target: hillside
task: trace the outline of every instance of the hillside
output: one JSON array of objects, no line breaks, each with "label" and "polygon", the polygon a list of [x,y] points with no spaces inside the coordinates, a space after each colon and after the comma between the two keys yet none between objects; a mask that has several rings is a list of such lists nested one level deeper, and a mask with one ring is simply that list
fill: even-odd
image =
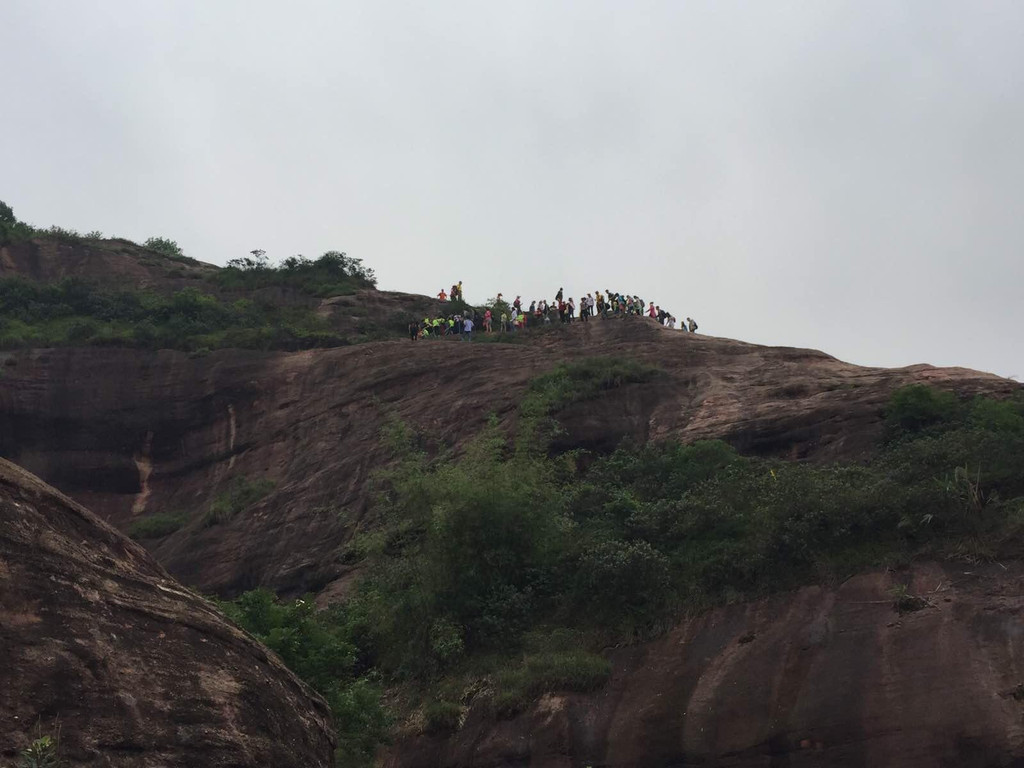
[{"label": "hillside", "polygon": [[[393,766],[592,765],[999,765],[1024,756],[1016,721],[1019,706],[1016,634],[1024,505],[1024,389],[1016,382],[961,368],[865,368],[817,352],[673,331],[640,317],[610,317],[472,341],[401,338],[402,318],[446,310],[427,297],[377,291],[339,258],[250,273],[192,264],[185,276],[129,243],[55,244],[38,239],[0,250],[12,294],[42,296],[48,310],[18,299],[20,342],[0,349],[0,452],[137,539],[173,577],[202,592],[236,600],[223,606],[231,618],[275,650],[329,701],[348,760],[366,760],[392,723],[395,742],[378,757]],[[80,306],[59,317],[65,294],[41,294],[67,278],[93,280]],[[111,317],[111,295],[126,281],[143,295],[140,315]],[[93,335],[63,334],[53,347],[31,342],[31,329],[59,330],[63,322],[93,323]],[[136,332],[150,310],[165,319],[168,343]],[[239,301],[265,306],[251,327],[237,325]],[[177,310],[218,306],[199,320]],[[181,280],[203,286],[183,303]],[[327,610],[312,616],[306,593]]]},{"label": "hillside", "polygon": [[[761,347],[730,340],[676,333],[637,318],[575,325],[526,345],[395,341],[295,353],[265,353],[224,350],[199,358],[168,350],[64,349],[0,352],[0,455],[41,476],[125,531],[137,519],[157,513],[185,515],[183,528],[147,545],[172,574],[199,589],[229,595],[258,585],[291,594],[324,589],[348,571],[338,556],[367,506],[369,475],[386,460],[377,433],[392,412],[440,443],[455,445],[477,433],[491,412],[510,424],[530,379],[563,362],[597,356],[625,356],[659,365],[668,375],[657,382],[630,386],[559,414],[566,431],[562,445],[607,450],[621,440],[724,438],[742,452],[825,461],[859,456],[881,436],[883,407],[897,386],[924,381],[968,394],[1007,394],[1018,389],[1017,383],[973,371],[920,366],[897,370],[860,368],[809,350]],[[202,523],[211,502],[238,478],[274,481],[275,489],[244,514],[211,528]]]}]

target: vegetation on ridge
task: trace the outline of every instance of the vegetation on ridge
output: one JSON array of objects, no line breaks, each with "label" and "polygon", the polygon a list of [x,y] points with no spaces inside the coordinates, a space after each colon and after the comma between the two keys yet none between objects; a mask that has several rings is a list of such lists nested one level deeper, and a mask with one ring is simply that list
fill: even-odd
[{"label": "vegetation on ridge", "polygon": [[[469,705],[488,707],[497,717],[514,714],[547,690],[591,690],[605,681],[611,668],[597,651],[608,643],[648,637],[672,625],[683,614],[812,582],[834,583],[862,569],[880,565],[899,566],[920,555],[980,562],[1016,552],[1024,525],[1024,398],[958,400],[924,387],[897,391],[886,412],[889,440],[867,464],[822,466],[744,457],[720,441],[626,445],[603,457],[572,452],[549,458],[544,444],[511,442],[494,422],[459,455],[427,456],[404,424],[392,424],[385,436],[396,463],[380,476],[376,521],[351,543],[345,555],[368,568],[357,593],[346,603],[318,616],[352,646],[352,662],[339,680],[366,693],[387,685],[401,713],[419,712],[420,728],[431,733],[456,730]],[[335,709],[341,730],[371,739],[383,737],[387,717],[368,697],[362,704],[375,714],[369,732],[345,709]],[[580,382],[577,392],[555,390],[548,403],[596,396],[591,382],[570,367],[533,391],[551,391],[551,381]],[[535,442],[544,428],[521,431]],[[914,596],[893,600],[901,611]],[[251,619],[234,614],[245,627]]]},{"label": "vegetation on ridge", "polygon": [[[295,349],[344,345],[352,342],[315,311],[320,297],[350,294],[376,285],[375,274],[358,259],[338,251],[328,251],[314,261],[297,255],[272,266],[261,250],[253,251],[250,257],[230,260],[224,269],[189,270],[200,263],[186,256],[177,242],[163,237],[150,237],[142,247],[176,263],[162,277],[199,282],[183,287],[173,282],[147,290],[111,290],[74,277],[47,285],[21,278],[0,278],[0,349],[49,346],[122,346],[200,351],[226,347],[254,349]],[[64,243],[91,245],[103,237],[101,232],[84,234],[58,227],[42,230],[17,220],[10,206],[0,202],[0,245],[14,244],[42,236]],[[405,321],[386,331],[378,328],[358,328],[362,337],[387,332],[397,335],[405,330]],[[148,258],[143,250],[139,262],[145,266],[168,266]]]}]

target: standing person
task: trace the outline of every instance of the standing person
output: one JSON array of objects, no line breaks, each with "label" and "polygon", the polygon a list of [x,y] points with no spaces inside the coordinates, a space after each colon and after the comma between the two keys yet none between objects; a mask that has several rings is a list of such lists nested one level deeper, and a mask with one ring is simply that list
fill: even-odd
[{"label": "standing person", "polygon": [[676,318],[670,314],[668,315],[666,322],[670,329],[675,329]]},{"label": "standing person", "polygon": [[458,299],[460,301],[464,301],[462,280],[460,280],[457,285]]},{"label": "standing person", "polygon": [[575,305],[574,300],[570,297],[567,303],[567,314],[568,322],[572,322],[575,316]]},{"label": "standing person", "polygon": [[560,287],[557,292],[555,298],[556,301],[561,302],[563,298],[563,289],[564,288]]},{"label": "standing person", "polygon": [[508,320],[509,320],[507,312],[503,312],[500,319],[501,327],[501,333],[508,333]]},{"label": "standing person", "polygon": [[408,329],[410,334],[411,340],[415,341],[419,337],[421,326],[418,321],[413,321],[409,323]]},{"label": "standing person", "polygon": [[517,295],[513,303],[513,307],[517,316],[521,312],[521,296]]},{"label": "standing person", "polygon": [[686,319],[689,332],[691,333],[695,333],[698,327],[698,325],[694,319],[687,317]]},{"label": "standing person", "polygon": [[489,334],[492,332],[492,311],[488,308],[485,312],[484,317],[484,321],[483,323],[485,332]]},{"label": "standing person", "polygon": [[647,314],[649,318],[653,319],[657,317],[657,311],[652,301],[651,301],[647,310]]},{"label": "standing person", "polygon": [[463,327],[464,333],[463,340],[468,341],[472,340],[471,336],[474,325],[473,320],[467,315],[463,321]]},{"label": "standing person", "polygon": [[443,302],[447,301],[448,297],[446,293],[443,288],[442,288],[438,295],[438,299],[442,302]]}]

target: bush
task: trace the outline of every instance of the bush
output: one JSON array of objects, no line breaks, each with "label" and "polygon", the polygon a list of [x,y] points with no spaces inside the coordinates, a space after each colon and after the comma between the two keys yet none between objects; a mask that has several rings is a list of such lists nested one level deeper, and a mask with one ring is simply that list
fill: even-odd
[{"label": "bush", "polygon": [[269,480],[251,481],[247,478],[242,477],[232,480],[227,489],[216,496],[211,503],[204,520],[204,528],[229,521],[262,499],[274,489],[275,483]]},{"label": "bush", "polygon": [[144,247],[174,259],[181,260],[186,257],[180,246],[175,241],[160,237],[149,237],[143,244]]},{"label": "bush", "polygon": [[105,292],[81,280],[67,279],[46,286],[18,278],[0,280],[0,346],[9,347],[31,344],[54,346],[71,346],[98,343],[187,350],[231,346],[254,349],[295,349],[335,346],[348,343],[331,331],[326,322],[309,309],[280,307],[264,301],[238,300],[230,303],[191,287],[166,295],[140,291]]},{"label": "bush", "polygon": [[525,710],[539,695],[564,691],[589,692],[601,687],[611,675],[612,665],[608,660],[599,655],[579,650],[526,656],[521,665],[504,670],[495,677],[496,692],[492,703],[496,713],[503,716],[511,716]]},{"label": "bush", "polygon": [[243,289],[252,290],[274,287],[291,288],[310,295],[321,297],[350,294],[360,289],[376,287],[376,278],[373,270],[363,265],[361,260],[337,251],[328,251],[315,261],[299,256],[287,258],[275,267],[271,265],[262,251],[252,251],[252,256],[229,260],[226,268],[210,275],[210,279],[225,289]]},{"label": "bush", "polygon": [[648,382],[664,374],[661,369],[632,359],[612,358],[590,358],[577,362],[560,365],[550,373],[539,376],[531,381],[527,395],[522,404],[523,411],[528,415],[547,415],[555,413],[573,403],[594,399],[603,392],[630,384]]},{"label": "bush", "polygon": [[164,513],[157,513],[133,520],[126,531],[132,539],[152,539],[161,538],[171,534],[183,527],[187,521],[186,516]]},{"label": "bush", "polygon": [[958,414],[958,402],[955,394],[923,385],[910,385],[898,389],[892,396],[885,412],[887,422],[891,429],[902,432],[917,432],[929,427],[953,420]]},{"label": "bush", "polygon": [[267,590],[255,590],[243,594],[233,602],[221,604],[225,614],[278,654],[287,666],[328,701],[332,710],[338,743],[338,761],[340,765],[370,766],[377,745],[386,739],[392,718],[383,705],[379,688],[360,671],[360,655],[356,635],[359,621],[341,608],[318,611],[311,597],[283,603]]},{"label": "bush", "polygon": [[33,227],[17,220],[11,207],[4,202],[0,200],[0,245],[18,243],[31,238],[36,234]]},{"label": "bush", "polygon": [[33,741],[31,745],[22,752],[18,768],[59,768],[62,764],[60,757],[58,740],[47,736],[41,736]]},{"label": "bush", "polygon": [[670,581],[669,560],[646,541],[631,541],[613,540],[599,543],[584,550],[579,557],[574,586],[577,609],[600,623],[627,623],[631,625],[650,622],[660,617],[667,606]]},{"label": "bush", "polygon": [[462,706],[456,703],[445,701],[435,701],[427,704],[424,708],[424,732],[432,734],[448,734],[458,730],[461,725],[463,710]]}]

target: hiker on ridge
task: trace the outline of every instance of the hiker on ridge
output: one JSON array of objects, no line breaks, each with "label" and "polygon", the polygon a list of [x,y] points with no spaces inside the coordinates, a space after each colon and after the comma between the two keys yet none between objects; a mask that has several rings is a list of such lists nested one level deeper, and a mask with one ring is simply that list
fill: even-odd
[{"label": "hiker on ridge", "polygon": [[696,321],[689,317],[687,317],[686,320],[689,332],[691,333],[695,333],[698,327]]},{"label": "hiker on ridge", "polygon": [[443,288],[442,288],[438,295],[438,299],[442,302],[443,302],[447,301],[448,297],[448,296]]}]

